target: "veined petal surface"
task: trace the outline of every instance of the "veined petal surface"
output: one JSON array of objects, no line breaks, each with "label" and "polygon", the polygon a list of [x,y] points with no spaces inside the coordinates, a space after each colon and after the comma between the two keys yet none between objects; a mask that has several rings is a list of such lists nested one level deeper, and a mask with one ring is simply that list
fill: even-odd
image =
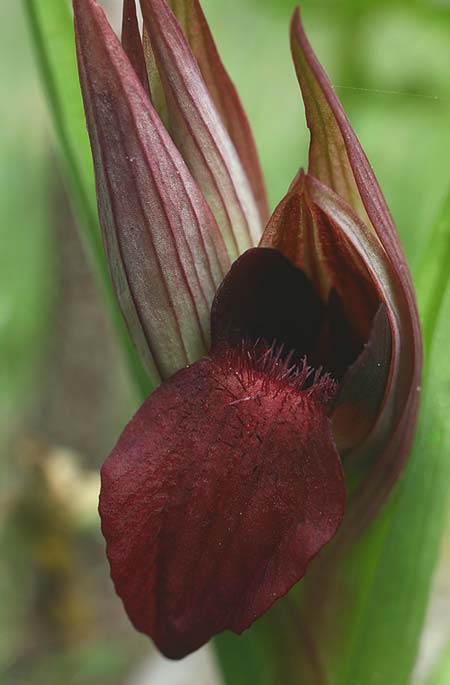
[{"label": "veined petal surface", "polygon": [[204,355],[209,347],[209,312],[215,291],[229,267],[229,259],[214,217],[173,142],[161,122],[122,47],[101,9],[94,0],[74,0],[76,34],[80,76],[95,166],[99,212],[111,273],[120,304],[134,341],[154,379],[168,377],[180,368]]},{"label": "veined petal surface", "polygon": [[122,25],[122,32],[121,39],[123,47],[135,71],[147,93],[149,93],[149,87],[146,64],[142,41],[139,27],[135,0],[123,0]]},{"label": "veined petal surface", "polygon": [[262,232],[262,224],[257,204],[248,179],[235,147],[210,94],[192,50],[176,18],[165,0],[140,0],[146,31],[149,37],[164,88],[171,132],[176,144],[203,193],[219,225],[231,260],[236,258],[247,249],[257,244]]},{"label": "veined petal surface", "polygon": [[260,212],[261,220],[264,226],[269,216],[269,209],[264,180],[252,131],[238,94],[222,62],[201,6],[199,0],[170,0],[170,5],[186,36],[197,61],[209,92],[235,147],[250,183]]},{"label": "veined petal surface", "polygon": [[200,647],[214,635],[226,629],[241,633],[302,577],[309,562],[333,536],[342,519],[346,494],[342,469],[325,409],[331,381],[325,378],[314,387],[301,390],[308,371],[290,376],[279,362],[266,354],[257,359],[249,349],[223,351],[182,370],[160,386],[147,400],[128,425],[103,467],[100,510],[113,581],[135,628],[151,636],[160,650],[169,658],[180,658]]}]

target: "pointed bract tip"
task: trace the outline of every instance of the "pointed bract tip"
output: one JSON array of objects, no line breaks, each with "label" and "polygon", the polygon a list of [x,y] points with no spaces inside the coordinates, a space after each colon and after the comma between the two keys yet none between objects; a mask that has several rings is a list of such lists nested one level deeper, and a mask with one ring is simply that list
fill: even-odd
[{"label": "pointed bract tip", "polygon": [[96,0],[73,0],[74,21],[75,27],[75,34],[77,41],[79,37],[78,33],[80,22],[87,21],[95,16],[97,20],[107,22],[107,19],[104,11],[101,5],[100,6]]},{"label": "pointed bract tip", "polygon": [[95,0],[73,0],[73,6],[74,12],[76,12],[83,9],[83,8],[87,8],[89,7],[93,9],[97,9],[102,11],[102,9]]},{"label": "pointed bract tip", "polygon": [[301,27],[301,10],[300,5],[296,5],[294,9],[291,18],[290,26],[291,30],[300,25]]},{"label": "pointed bract tip", "polygon": [[309,43],[307,39],[303,28],[301,8],[298,4],[294,9],[291,16],[290,27],[290,32],[291,46],[295,39],[296,39],[302,42],[305,41],[309,46]]}]

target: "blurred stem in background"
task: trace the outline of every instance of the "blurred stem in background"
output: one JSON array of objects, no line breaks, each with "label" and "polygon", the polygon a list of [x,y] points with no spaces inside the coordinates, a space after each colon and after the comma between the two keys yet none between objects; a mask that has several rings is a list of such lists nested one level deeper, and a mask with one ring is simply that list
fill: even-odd
[{"label": "blurred stem in background", "polygon": [[[411,680],[431,582],[445,523],[449,472],[448,395],[450,364],[447,348],[450,331],[445,313],[449,311],[448,254],[450,243],[450,206],[446,203],[434,230],[433,219],[448,190],[450,148],[448,47],[450,40],[450,12],[443,7],[412,7],[408,2],[386,3],[344,0],[338,6],[305,0],[302,12],[313,43],[327,68],[385,191],[417,281],[427,353],[427,375],[418,437],[406,475],[380,517],[341,567],[342,581],[353,589],[345,617],[324,617],[323,638],[336,637],[326,654],[316,654],[298,617],[306,605],[296,591],[240,638],[225,634],[218,639],[220,661],[229,685],[289,683],[289,678],[309,684],[317,673],[317,660],[326,667],[326,682],[335,685],[407,685]],[[49,196],[48,158],[42,145],[31,143],[41,127],[29,127],[30,109],[37,123],[29,77],[24,82],[24,96],[12,107],[9,143],[1,137],[0,146],[9,164],[2,169],[11,192],[3,199],[4,263],[0,306],[2,367],[10,373],[1,390],[11,424],[32,377],[37,353],[48,332],[52,293],[52,212]],[[288,24],[293,5],[290,0],[204,1],[204,6],[225,61],[242,95],[260,148],[272,205],[280,198],[298,166],[306,161],[307,140],[299,96],[289,56]],[[78,86],[69,1],[23,0],[59,142],[65,171],[84,240],[102,282],[135,383],[144,395],[150,390],[118,316],[105,265],[97,219],[91,161]],[[0,11],[3,26],[18,25],[18,4],[6,3]],[[14,75],[19,72],[11,32],[4,29],[4,62],[14,54]],[[449,685],[447,657],[427,685]],[[24,191],[34,219],[30,230],[30,208],[23,204]],[[307,597],[308,579],[298,590]],[[13,303],[28,302],[19,308]]]},{"label": "blurred stem in background", "polygon": [[[29,78],[21,76],[27,72],[29,53],[17,47],[26,41],[18,39],[9,29],[10,22],[18,23],[20,7],[15,5],[9,9],[7,22],[4,5],[0,9],[0,60],[3,65],[14,56],[14,74],[9,75],[5,69],[4,92],[10,92],[14,86],[14,104],[3,108],[3,118],[0,133],[0,186],[1,190],[0,219],[1,246],[0,255],[0,474],[0,554],[3,561],[11,548],[8,542],[8,531],[5,525],[6,513],[11,481],[11,466],[7,446],[24,413],[31,403],[31,395],[39,378],[38,365],[49,329],[54,293],[52,274],[54,259],[50,198],[50,165],[45,150],[42,132],[42,110],[36,88],[30,88]],[[21,610],[20,585],[9,583],[8,572],[2,563],[0,570],[0,589],[4,598],[0,612],[0,669],[9,658],[22,627],[14,612]],[[33,111],[33,128],[29,124],[29,111]]]},{"label": "blurred stem in background", "polygon": [[[0,354],[1,362],[0,403],[0,430],[4,438],[14,422],[17,405],[22,405],[36,380],[36,366],[43,343],[48,332],[54,285],[52,274],[54,256],[50,200],[51,190],[51,175],[50,160],[46,153],[42,125],[43,113],[37,87],[30,87],[29,78],[20,76],[27,72],[29,52],[17,49],[18,39],[8,28],[11,22],[18,23],[20,7],[16,5],[8,10],[8,22],[4,5],[0,11],[0,48],[2,65],[14,56],[14,72],[5,72],[4,93],[14,91],[14,101],[4,100],[3,116],[0,140],[0,184],[1,192],[0,215],[1,248],[0,255]],[[29,125],[32,111],[33,126]]]},{"label": "blurred stem in background", "polygon": [[[152,388],[138,358],[121,317],[114,295],[109,285],[109,276],[98,224],[95,195],[95,188],[89,144],[85,134],[83,106],[81,102],[78,84],[74,77],[76,70],[75,49],[69,4],[52,0],[25,0],[25,5],[52,114],[62,153],[62,157],[70,188],[80,219],[80,230],[93,265],[98,275],[105,294],[110,314],[115,324],[134,380],[142,395],[148,395]],[[48,50],[50,44],[52,49]]]}]

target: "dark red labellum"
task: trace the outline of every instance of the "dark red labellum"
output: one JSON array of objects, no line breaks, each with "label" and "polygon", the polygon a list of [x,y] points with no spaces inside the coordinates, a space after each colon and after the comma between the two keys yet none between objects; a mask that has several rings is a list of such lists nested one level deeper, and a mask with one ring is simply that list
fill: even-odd
[{"label": "dark red labellum", "polygon": [[[217,294],[212,313],[213,346],[211,356],[175,374],[149,397],[125,430],[103,467],[100,511],[114,583],[136,628],[152,637],[159,649],[168,657],[181,658],[226,628],[241,633],[304,575],[309,562],[334,535],[344,514],[345,484],[326,409],[337,388],[331,376],[309,369],[304,358],[318,336],[326,312],[302,272],[274,250],[253,249],[240,258]],[[288,355],[289,347],[295,344],[297,352]]]}]

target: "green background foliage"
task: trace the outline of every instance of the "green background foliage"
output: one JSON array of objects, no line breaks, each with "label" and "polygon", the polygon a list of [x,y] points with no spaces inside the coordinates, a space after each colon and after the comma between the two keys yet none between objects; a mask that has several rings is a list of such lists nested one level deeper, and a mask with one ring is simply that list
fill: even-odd
[{"label": "green background foliage", "polygon": [[[0,5],[0,46],[4,99],[0,132],[0,201],[2,248],[0,255],[0,388],[1,463],[0,510],[2,558],[7,560],[0,570],[0,589],[5,600],[0,610],[0,681],[12,685],[22,679],[35,685],[68,682],[98,685],[121,682],[151,647],[131,630],[109,585],[95,509],[98,467],[124,423],[149,388],[121,325],[108,282],[96,217],[93,178],[76,73],[69,3],[64,0],[24,0]],[[410,684],[449,685],[448,622],[435,619],[436,610],[424,624],[432,579],[450,576],[447,503],[450,468],[450,438],[448,429],[450,374],[449,346],[450,172],[450,75],[448,61],[450,38],[450,9],[445,3],[305,0],[302,4],[303,19],[311,41],[326,68],[374,168],[397,223],[417,287],[426,345],[426,362],[419,430],[408,468],[384,511],[346,560],[341,572],[355,590],[345,614],[328,627],[337,636],[327,664],[327,683],[338,685]],[[289,50],[288,25],[294,2],[290,0],[205,0],[203,5],[224,60],[243,98],[259,148],[272,206],[279,201],[299,167],[307,164],[308,135]],[[288,682],[279,674],[288,667],[295,683],[308,683],[308,649],[281,611],[268,614],[240,639],[225,634],[217,644],[227,684]],[[448,607],[449,583],[435,581],[440,590],[432,606]],[[95,274],[94,281],[76,239],[76,222]],[[104,2],[117,22],[118,1]]]}]

